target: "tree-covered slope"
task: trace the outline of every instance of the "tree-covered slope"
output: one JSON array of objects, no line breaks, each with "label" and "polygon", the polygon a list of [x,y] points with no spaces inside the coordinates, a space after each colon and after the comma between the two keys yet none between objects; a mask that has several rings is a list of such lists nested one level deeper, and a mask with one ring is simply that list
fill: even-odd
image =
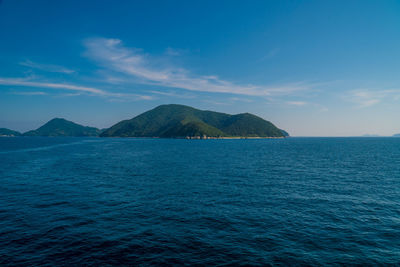
[{"label": "tree-covered slope", "polygon": [[238,136],[261,137],[283,137],[282,131],[275,127],[272,123],[254,115],[247,113],[243,113],[245,114],[240,114],[231,116],[225,121],[225,125],[221,126],[221,130],[228,134],[232,136]]},{"label": "tree-covered slope", "polygon": [[15,131],[5,128],[0,128],[0,136],[19,136],[22,134],[19,132]]},{"label": "tree-covered slope", "polygon": [[189,121],[191,122],[183,123],[179,123],[165,131],[160,137],[187,137],[185,136],[192,137],[196,136],[203,137],[201,136],[219,137],[223,137],[227,135],[220,130],[212,126],[200,121]]},{"label": "tree-covered slope", "polygon": [[289,137],[289,133],[287,131],[280,129],[283,134],[285,137]]},{"label": "tree-covered slope", "polygon": [[97,136],[100,134],[100,130],[96,128],[83,126],[67,120],[60,118],[56,118],[51,120],[36,130],[30,131],[23,134],[25,136]]},{"label": "tree-covered slope", "polygon": [[197,136],[220,137],[226,137],[230,136],[235,137],[239,136],[246,137],[283,137],[284,133],[270,122],[251,114],[245,113],[246,114],[231,115],[223,113],[208,111],[204,111],[181,105],[175,105],[162,105],[139,115],[133,119],[121,121],[103,132],[100,136],[107,137],[189,137]]}]

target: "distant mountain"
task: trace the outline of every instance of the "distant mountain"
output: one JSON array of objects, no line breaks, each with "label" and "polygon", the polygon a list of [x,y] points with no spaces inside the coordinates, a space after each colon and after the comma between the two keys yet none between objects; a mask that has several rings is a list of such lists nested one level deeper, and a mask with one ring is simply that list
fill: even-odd
[{"label": "distant mountain", "polygon": [[0,136],[19,136],[22,134],[19,132],[15,131],[5,128],[0,128]]},{"label": "distant mountain", "polygon": [[249,113],[234,115],[210,111],[203,111],[188,106],[171,104],[172,105],[162,105],[139,115],[129,120],[125,120],[118,123],[101,133],[100,136],[105,137],[173,137],[228,137],[284,137],[288,135],[285,131],[279,129],[270,122]]},{"label": "distant mountain", "polygon": [[400,134],[394,134],[393,137],[400,137]]},{"label": "distant mountain", "polygon": [[96,128],[92,127],[86,127],[64,119],[60,118],[56,118],[51,120],[36,130],[30,131],[23,134],[25,136],[99,136],[100,130]]}]

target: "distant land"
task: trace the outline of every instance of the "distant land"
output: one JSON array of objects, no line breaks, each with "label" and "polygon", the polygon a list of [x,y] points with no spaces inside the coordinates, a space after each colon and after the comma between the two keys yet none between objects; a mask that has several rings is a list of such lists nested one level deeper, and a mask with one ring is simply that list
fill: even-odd
[{"label": "distant land", "polygon": [[20,132],[11,130],[6,128],[0,128],[0,136],[20,136],[21,134]]},{"label": "distant land", "polygon": [[96,128],[83,126],[67,120],[60,118],[54,118],[39,128],[35,130],[29,131],[23,134],[23,136],[73,136],[77,137],[82,136],[99,136],[100,130]]},{"label": "distant land", "polygon": [[181,105],[171,104],[169,105],[162,105],[128,120],[121,121],[100,134],[101,137],[150,137],[173,138],[241,138],[241,137],[250,138],[283,137],[288,136],[288,133],[278,128],[270,122],[249,113],[245,113],[234,115],[210,111],[199,110],[192,107]]},{"label": "distant land", "polygon": [[189,106],[181,105],[171,104],[169,105],[162,105],[141,114],[129,120],[124,120],[107,129],[100,129],[93,127],[83,126],[61,118],[54,118],[42,126],[35,130],[29,131],[23,134],[4,128],[0,129],[0,136],[69,136],[73,137],[84,136],[117,137],[148,137],[171,138],[188,138],[192,139],[215,138],[277,138],[290,136],[287,132],[278,128],[272,123],[250,113],[245,113],[234,115],[210,111],[199,110]]},{"label": "distant land", "polygon": [[394,134],[393,137],[400,137],[400,133],[398,134]]}]

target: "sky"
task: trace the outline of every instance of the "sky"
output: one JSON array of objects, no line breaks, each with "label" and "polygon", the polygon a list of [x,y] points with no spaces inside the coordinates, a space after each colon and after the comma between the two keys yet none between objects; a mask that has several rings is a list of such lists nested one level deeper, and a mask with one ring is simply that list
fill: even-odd
[{"label": "sky", "polygon": [[235,114],[249,112],[270,121],[293,136],[357,136],[367,134],[392,135],[400,131],[400,1],[339,0],[315,1],[150,1],[84,1],[0,0],[0,126],[24,132],[38,127],[55,117],[60,117],[85,125],[105,128],[162,104],[182,104],[201,109]]}]

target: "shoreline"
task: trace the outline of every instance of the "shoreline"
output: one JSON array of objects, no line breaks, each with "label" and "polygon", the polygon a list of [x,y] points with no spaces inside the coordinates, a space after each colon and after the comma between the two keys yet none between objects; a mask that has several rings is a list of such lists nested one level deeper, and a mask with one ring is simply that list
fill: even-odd
[{"label": "shoreline", "polygon": [[196,136],[176,137],[126,137],[116,136],[108,137],[104,137],[98,136],[101,138],[129,138],[148,139],[177,139],[196,140],[202,140],[221,139],[228,139],[226,140],[235,139],[284,139],[290,137],[290,136],[284,137],[286,136],[280,137],[247,137],[243,136],[233,137],[210,137],[206,136],[204,137]]},{"label": "shoreline", "polygon": [[22,136],[24,135],[18,136],[8,136],[2,135],[0,138],[8,138],[29,137],[44,137],[48,138],[63,137],[70,137],[79,138],[79,137],[86,138],[127,138],[148,139],[177,139],[198,140],[219,139],[228,139],[226,140],[235,139],[282,139],[290,137],[291,136],[275,137],[247,137],[243,136],[227,137],[217,137],[201,136],[197,136],[175,137],[150,137],[152,136],[144,137],[137,137],[129,136],[131,137],[115,136],[106,137],[98,136]]},{"label": "shoreline", "polygon": [[197,139],[203,140],[208,139],[282,139],[287,137],[247,137],[243,136],[235,137],[206,137],[194,136],[192,137],[181,137],[171,138],[174,139],[190,139],[188,140]]}]

